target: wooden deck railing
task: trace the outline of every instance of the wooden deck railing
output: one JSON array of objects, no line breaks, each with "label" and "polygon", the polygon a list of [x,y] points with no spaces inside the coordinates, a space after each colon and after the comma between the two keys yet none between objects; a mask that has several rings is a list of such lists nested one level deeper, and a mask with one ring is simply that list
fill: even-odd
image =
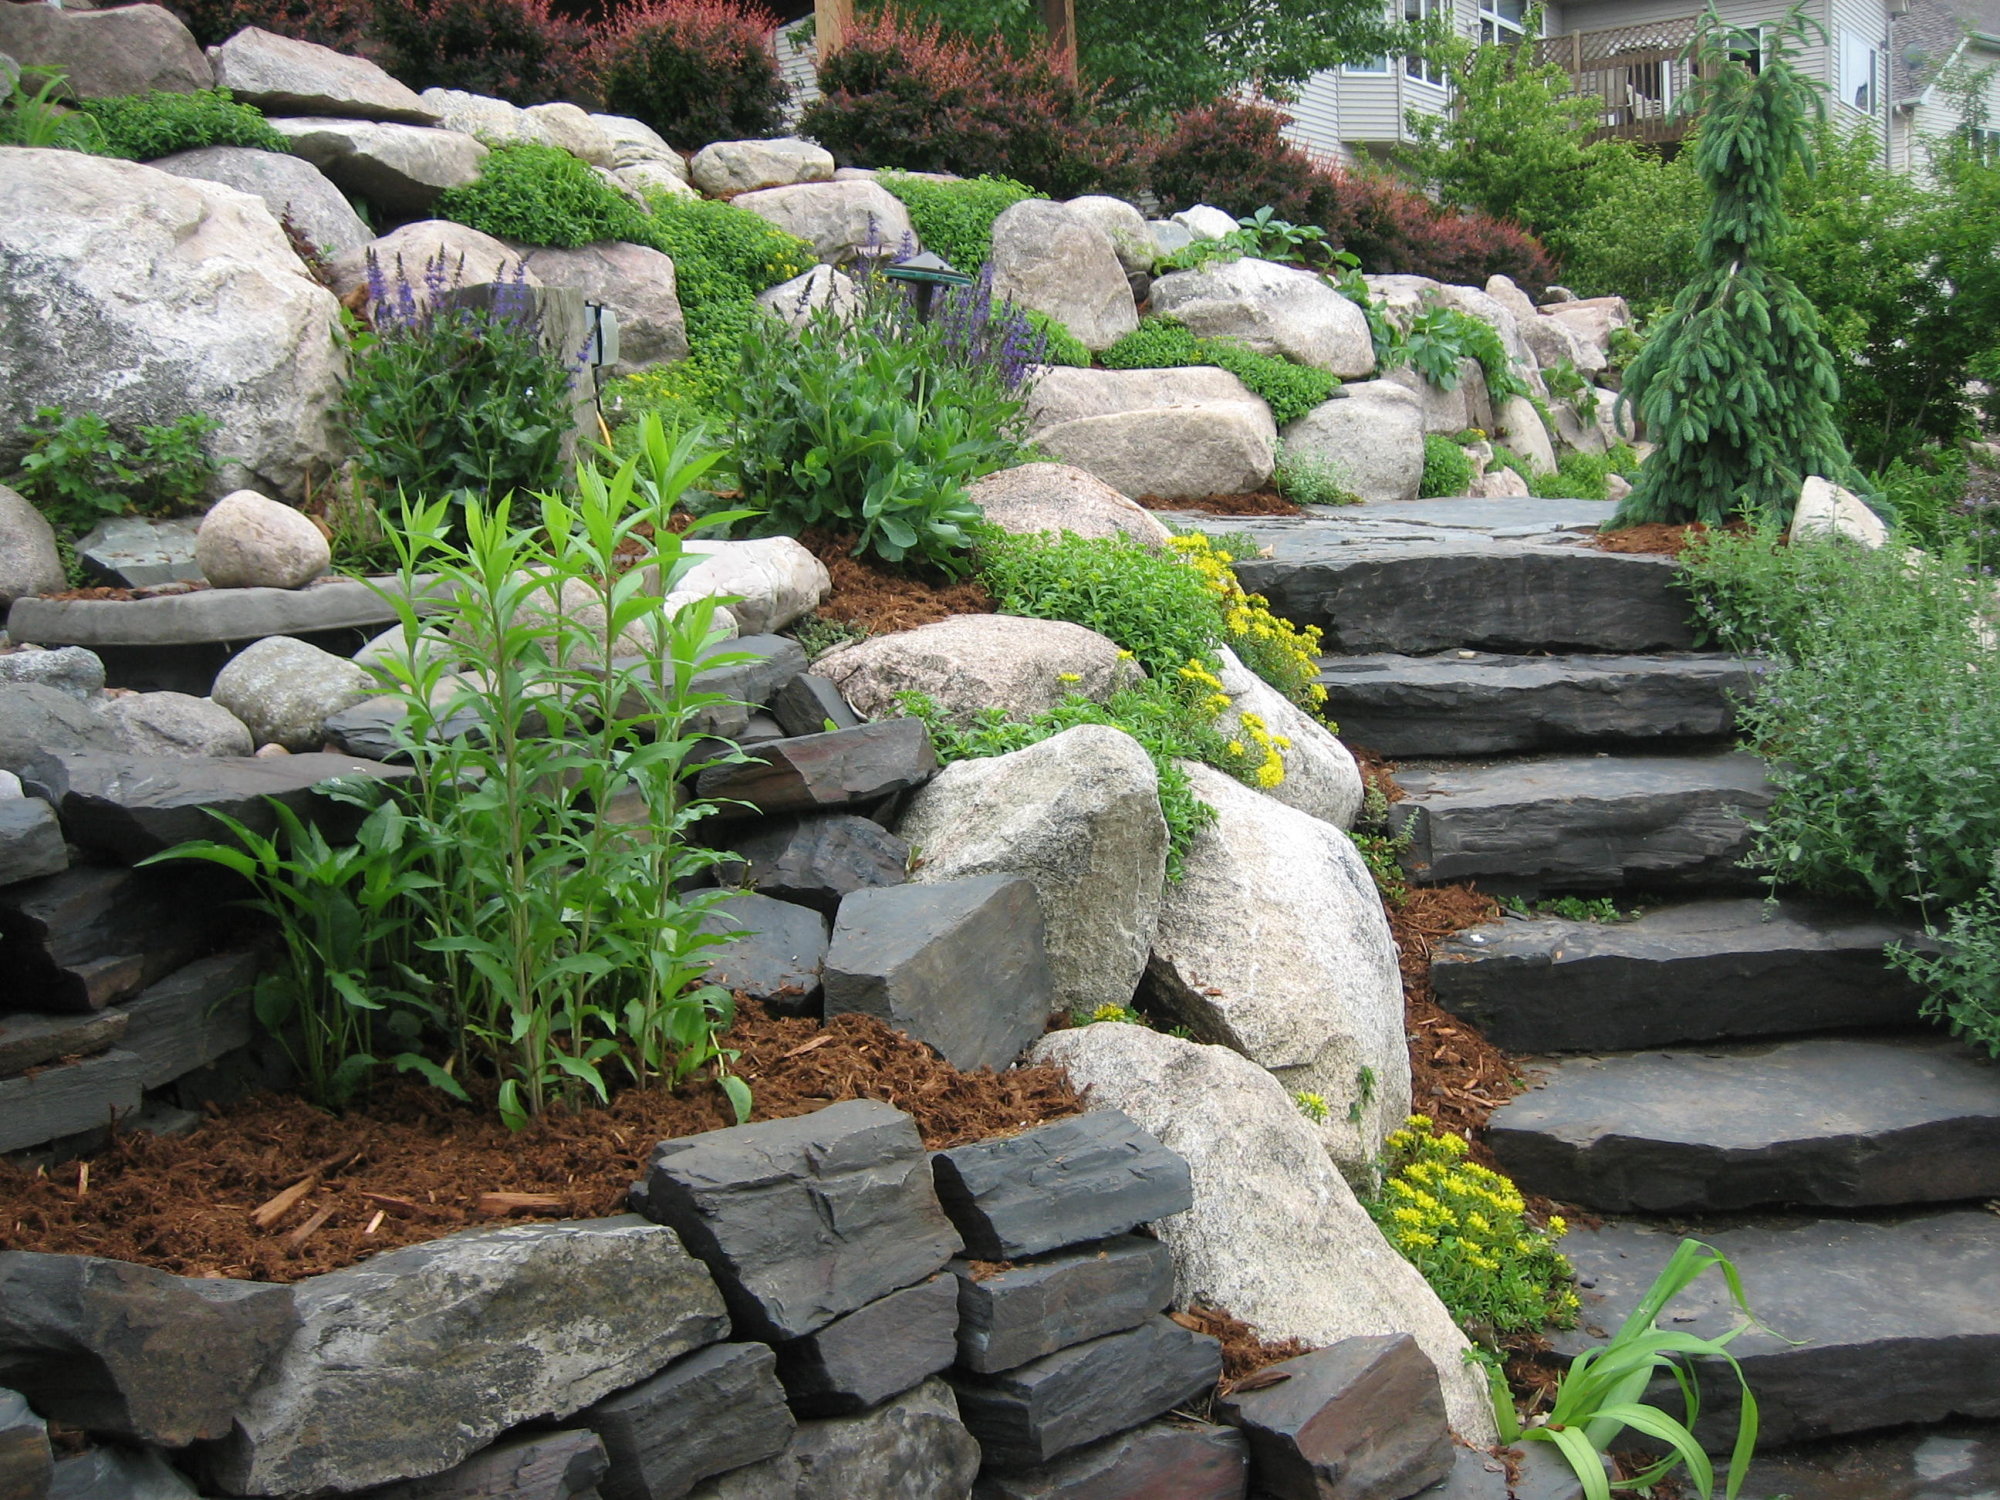
[{"label": "wooden deck railing", "polygon": [[1691,16],[1646,24],[1552,36],[1535,43],[1536,62],[1556,64],[1570,73],[1577,92],[1603,101],[1601,134],[1655,143],[1679,142],[1689,122],[1677,106],[1690,80],[1689,51],[1699,18]]}]

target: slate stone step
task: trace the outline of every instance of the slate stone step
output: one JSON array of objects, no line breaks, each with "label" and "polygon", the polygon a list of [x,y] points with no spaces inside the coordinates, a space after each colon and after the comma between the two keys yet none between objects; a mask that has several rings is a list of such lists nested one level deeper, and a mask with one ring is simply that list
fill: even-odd
[{"label": "slate stone step", "polygon": [[1396,776],[1407,797],[1391,807],[1391,831],[1410,837],[1401,862],[1412,878],[1424,883],[1476,880],[1490,890],[1590,890],[1749,886],[1755,877],[1739,865],[1751,848],[1750,824],[1770,806],[1774,791],[1757,756],[1735,751],[1693,756],[1557,757],[1461,768],[1403,769]]},{"label": "slate stone step", "polygon": [[[1769,1331],[1750,1329],[1731,1344],[1759,1401],[1763,1449],[1843,1434],[1958,1418],[2000,1418],[2000,1216],[1968,1209],[1883,1223],[1825,1219],[1693,1230],[1736,1264],[1750,1309]],[[1557,1352],[1568,1356],[1602,1344],[1631,1310],[1679,1242],[1678,1232],[1616,1220],[1596,1230],[1573,1229],[1562,1245],[1579,1276],[1583,1309],[1577,1330],[1551,1335]],[[1706,1338],[1736,1325],[1722,1280],[1711,1271],[1668,1308],[1661,1325]],[[1700,1437],[1711,1452],[1722,1451],[1734,1435],[1735,1383],[1723,1369],[1702,1363]],[[1854,1489],[1854,1500],[1896,1492]]]},{"label": "slate stone step", "polygon": [[1564,1058],[1536,1071],[1544,1082],[1494,1111],[1486,1138],[1502,1167],[1524,1190],[1604,1212],[1704,1212],[1783,1204],[1848,1208],[1957,1201],[2000,1195],[2000,1067],[1941,1035],[1924,1033],[1905,1036],[1810,1038],[1767,1046]]},{"label": "slate stone step", "polygon": [[1893,942],[1922,943],[1920,932],[1867,911],[1793,899],[1772,903],[1747,898],[1690,902],[1656,909],[1626,922],[1576,922],[1553,917],[1513,918],[1460,932],[1439,947],[1431,973],[1438,1004],[1479,1028],[1492,1044],[1512,1052],[1545,1052],[1632,1049],[1739,1037],[1914,1024],[1918,1017],[1919,988],[1885,962],[1883,949]]},{"label": "slate stone step", "polygon": [[1797,1500],[1989,1500],[2000,1493],[2000,1423],[1960,1421],[1887,1433],[1836,1438],[1758,1455],[1750,1465],[1742,1493],[1749,1496],[1784,1495]]},{"label": "slate stone step", "polygon": [[1752,664],[1740,657],[1710,654],[1525,656],[1452,650],[1432,657],[1380,654],[1323,657],[1317,679],[1329,692],[1324,711],[1349,739],[1387,756],[1487,755],[1571,747],[1707,740],[1728,736],[1734,728],[1734,703],[1747,694],[1754,679]]}]

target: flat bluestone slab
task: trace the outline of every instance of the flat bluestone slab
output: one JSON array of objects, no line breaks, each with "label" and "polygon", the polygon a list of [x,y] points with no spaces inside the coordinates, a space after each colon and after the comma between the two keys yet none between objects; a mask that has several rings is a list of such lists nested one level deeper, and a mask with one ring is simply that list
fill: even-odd
[{"label": "flat bluestone slab", "polygon": [[69,867],[68,853],[60,821],[48,803],[34,797],[14,797],[0,800],[0,887],[59,873]]},{"label": "flat bluestone slab", "polygon": [[804,1417],[824,1417],[857,1413],[918,1384],[952,1364],[957,1353],[958,1279],[942,1273],[915,1286],[891,1293],[809,1335],[777,1345],[778,1375],[794,1410]]},{"label": "flat bluestone slab", "polygon": [[110,518],[99,523],[77,541],[75,550],[85,569],[95,577],[115,585],[142,588],[189,581],[201,581],[203,576],[195,558],[194,545],[200,522],[199,516],[167,519],[131,516]]},{"label": "flat bluestone slab", "polygon": [[45,1494],[52,1473],[53,1457],[45,1423],[18,1392],[0,1388],[0,1494],[33,1498]]},{"label": "flat bluestone slab", "polygon": [[228,1494],[299,1494],[421,1477],[453,1467],[509,1427],[539,1418],[562,1417],[658,1371],[676,1357],[725,1336],[728,1318],[712,1281],[671,1232],[635,1216],[470,1231],[380,1255],[362,1264],[307,1279],[293,1289],[302,1326],[235,1415],[234,1429],[211,1455],[215,1480]]},{"label": "flat bluestone slab", "polygon": [[936,1377],[864,1414],[801,1422],[784,1453],[704,1482],[692,1492],[692,1500],[955,1500],[966,1495],[980,1466],[980,1448],[962,1424],[951,1387]]},{"label": "flat bluestone slab", "polygon": [[1742,752],[1682,757],[1562,757],[1460,769],[1402,770],[1397,777],[1407,796],[1391,807],[1391,829],[1411,839],[1402,861],[1412,878],[1428,884],[1475,879],[1489,885],[1555,890],[1750,884],[1754,877],[1739,866],[1753,844],[1750,825],[1770,807],[1775,792],[1758,757]]},{"label": "flat bluestone slab", "polygon": [[1793,1500],[1991,1500],[2000,1490],[2000,1424],[1964,1421],[1905,1431],[1828,1440],[1784,1451],[1763,1451],[1751,1462],[1742,1492],[1745,1496],[1784,1495]]},{"label": "flat bluestone slab", "polygon": [[973,1500],[1244,1500],[1250,1478],[1249,1448],[1242,1434],[1233,1427],[1174,1422],[1152,1422],[1029,1470],[983,1475],[973,1489]]},{"label": "flat bluestone slab", "polygon": [[[1886,1223],[1825,1220],[1701,1232],[1739,1268],[1747,1304],[1771,1333],[1752,1328],[1729,1344],[1759,1401],[1762,1448],[1840,1434],[1962,1417],[2000,1418],[2000,1216],[1965,1210]],[[1578,1272],[1583,1309],[1577,1330],[1550,1334],[1557,1352],[1568,1356],[1602,1344],[1631,1311],[1680,1241],[1674,1232],[1614,1221],[1597,1230],[1573,1229],[1561,1247]],[[1722,1279],[1710,1272],[1668,1307],[1661,1326],[1707,1339],[1737,1326]],[[1698,1432],[1712,1452],[1723,1451],[1734,1436],[1735,1380],[1724,1368],[1701,1362],[1702,1419]],[[1677,1413],[1680,1406],[1655,1389],[1648,1398]]]},{"label": "flat bluestone slab", "polygon": [[227,830],[210,814],[221,813],[264,835],[277,828],[270,801],[280,801],[310,822],[323,818],[353,822],[359,810],[330,800],[315,790],[330,779],[405,780],[412,772],[351,756],[300,754],[271,758],[189,758],[84,752],[63,758],[71,785],[60,806],[65,831],[76,844],[121,861],[134,862],[187,840],[228,838]]},{"label": "flat bluestone slab", "polygon": [[1069,1346],[1143,1323],[1169,1305],[1175,1288],[1172,1253],[1157,1239],[1123,1236],[1100,1243],[1080,1246],[996,1270],[977,1268],[965,1260],[951,1265],[958,1278],[958,1361],[975,1373],[997,1373]]},{"label": "flat bluestone slab", "polygon": [[1448,1476],[1454,1467],[1454,1447],[1436,1369],[1408,1334],[1350,1338],[1266,1368],[1285,1379],[1217,1399],[1217,1414],[1245,1432],[1260,1488],[1280,1500],[1401,1500]]},{"label": "flat bluestone slab", "polygon": [[999,874],[856,891],[841,900],[824,966],[824,1013],[827,1018],[850,1012],[870,1015],[934,1048],[957,1069],[1004,1069],[1045,1030],[1055,994],[1039,897],[1033,882],[1023,877]]},{"label": "flat bluestone slab", "polygon": [[740,1126],[662,1142],[653,1151],[647,1177],[634,1199],[648,1217],[673,1227],[716,1276],[740,1336],[776,1341],[810,1334],[841,1316],[931,1276],[962,1246],[937,1202],[927,1157],[910,1116],[876,1100],[839,1102],[807,1115]]},{"label": "flat bluestone slab", "polygon": [[1324,711],[1353,740],[1390,757],[1486,755],[1576,746],[1715,739],[1733,732],[1736,704],[1748,694],[1755,677],[1743,658],[1721,655],[1510,656],[1449,650],[1436,656],[1371,655],[1322,658],[1318,680],[1329,692]]},{"label": "flat bluestone slab", "polygon": [[[215,589],[129,600],[60,600],[29,597],[16,600],[7,615],[7,632],[12,639],[48,646],[162,646],[254,640],[271,635],[300,635],[345,628],[379,631],[396,622],[396,611],[366,581],[328,578],[298,590],[263,588]],[[384,577],[371,583],[388,588],[395,580]]]},{"label": "flat bluestone slab", "polygon": [[609,1466],[603,1443],[595,1432],[586,1430],[566,1430],[503,1440],[439,1475],[376,1489],[368,1500],[593,1500]]},{"label": "flat bluestone slab", "polygon": [[131,994],[193,958],[206,943],[228,896],[219,869],[186,863],[175,868],[132,869],[80,865],[62,873],[0,891],[0,1009],[86,1014]]},{"label": "flat bluestone slab", "polygon": [[786,735],[804,735],[859,726],[864,721],[846,701],[838,686],[828,678],[803,671],[771,696],[768,706]]},{"label": "flat bluestone slab", "polygon": [[1495,1110],[1485,1137],[1504,1168],[1525,1190],[1605,1212],[1704,1212],[1783,1204],[1844,1208],[1963,1200],[2000,1195],[2000,1068],[1941,1035],[1901,1037],[1817,1037],[1766,1046],[1563,1058],[1536,1071],[1546,1081]]},{"label": "flat bluestone slab", "polygon": [[238,1407],[299,1324],[291,1286],[182,1276],[122,1261],[76,1255],[0,1252],[0,1379],[33,1393],[38,1407],[47,1416],[99,1435],[171,1447],[226,1434]]},{"label": "flat bluestone slab", "polygon": [[796,1426],[775,1373],[772,1349],[759,1343],[723,1343],[687,1355],[656,1376],[588,1408],[576,1418],[601,1436],[610,1467],[600,1487],[605,1500],[677,1500],[703,1478],[765,1459],[784,1449]]},{"label": "flat bluestone slab", "polygon": [[997,1375],[953,1375],[963,1421],[979,1442],[987,1466],[995,1468],[1027,1468],[1047,1463],[1062,1453],[1130,1428],[1194,1399],[1213,1385],[1221,1372],[1221,1349],[1217,1340],[1190,1332],[1167,1317],[1154,1317],[1135,1328],[1072,1346]]},{"label": "flat bluestone slab", "polygon": [[1546,917],[1507,920],[1459,932],[1439,947],[1430,975],[1439,1005],[1477,1026],[1494,1045],[1514,1053],[1630,1049],[1740,1037],[1914,1024],[1921,998],[1916,984],[1885,963],[1886,944],[1921,941],[1917,931],[1869,912],[1794,899],[1774,903],[1746,898],[1695,902],[1652,910],[1632,921],[1593,924]]},{"label": "flat bluestone slab", "polygon": [[1105,1109],[1046,1123],[1014,1135],[977,1142],[935,1154],[939,1198],[965,1240],[968,1257],[992,1261],[1035,1255],[1067,1245],[1123,1234],[1139,1225],[1187,1210],[1193,1203],[1188,1164],[1119,1110]]},{"label": "flat bluestone slab", "polygon": [[0,1081],[0,1153],[25,1149],[112,1124],[138,1110],[143,1092],[144,1062],[137,1054],[117,1048],[57,1066],[45,1067]]},{"label": "flat bluestone slab", "polygon": [[908,843],[872,820],[852,814],[828,813],[773,819],[751,831],[735,834],[727,847],[742,858],[719,867],[718,873],[725,883],[746,885],[767,896],[807,906],[831,918],[843,897],[854,891],[898,885],[907,882],[911,852]]},{"label": "flat bluestone slab", "polygon": [[155,1450],[136,1450],[109,1446],[92,1448],[76,1456],[64,1459],[55,1464],[48,1491],[48,1500],[200,1500],[193,1483]]},{"label": "flat bluestone slab", "polygon": [[153,1089],[214,1061],[251,1041],[255,1031],[250,994],[263,964],[258,953],[237,950],[195,961],[152,985],[122,1007],[129,1021],[123,1046],[141,1057],[143,1086]]},{"label": "flat bluestone slab", "polygon": [[702,916],[701,931],[714,933],[741,932],[745,935],[699,951],[707,963],[710,980],[784,1015],[818,1015],[821,1008],[821,984],[829,931],[826,917],[808,908],[750,892],[729,896]]},{"label": "flat bluestone slab", "polygon": [[84,1058],[105,1051],[122,1039],[130,1020],[123,1010],[109,1009],[95,1013],[60,1015],[33,1013],[0,1015],[0,1078],[6,1078],[65,1057]]},{"label": "flat bluestone slab", "polygon": [[872,802],[920,786],[938,771],[938,762],[926,728],[919,720],[903,718],[874,722],[854,728],[790,738],[759,745],[745,763],[710,767],[696,777],[697,795],[717,803],[718,815],[730,817],[851,807]]}]

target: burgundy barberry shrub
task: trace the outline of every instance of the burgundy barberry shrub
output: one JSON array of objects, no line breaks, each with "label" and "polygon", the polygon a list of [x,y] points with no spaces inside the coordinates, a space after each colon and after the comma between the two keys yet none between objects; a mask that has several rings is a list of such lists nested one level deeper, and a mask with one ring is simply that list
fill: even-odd
[{"label": "burgundy barberry shrub", "polygon": [[368,37],[371,18],[370,0],[169,0],[169,8],[184,22],[202,47],[218,45],[245,27],[254,26],[281,35],[360,55],[376,55]]},{"label": "burgundy barberry shrub", "polygon": [[1173,131],[1156,146],[1149,168],[1153,192],[1171,212],[1203,202],[1242,217],[1268,204],[1277,216],[1295,224],[1316,223],[1332,232],[1337,228],[1314,216],[1320,211],[1314,197],[1323,190],[1319,165],[1281,133],[1290,118],[1275,110],[1234,99],[1223,99],[1181,115]]},{"label": "burgundy barberry shrub", "polygon": [[821,97],[806,108],[800,129],[828,148],[842,164],[1007,177],[1061,199],[1095,191],[1129,194],[1144,181],[1144,141],[1140,132],[1121,116],[1101,111],[1100,90],[1066,79],[1047,50],[1016,54],[997,37],[981,43],[943,34],[938,24],[922,24],[886,10],[857,22],[841,52],[818,67]]},{"label": "burgundy barberry shrub", "polygon": [[643,121],[680,149],[693,150],[714,141],[771,137],[781,134],[789,89],[780,72],[771,37],[777,18],[752,0],[649,0],[626,9],[606,25],[590,56],[599,94],[608,110]]},{"label": "burgundy barberry shrub", "polygon": [[553,14],[547,0],[374,0],[373,31],[386,68],[413,89],[436,87],[464,90],[525,106],[555,101],[594,102],[582,61],[590,34],[583,24]]}]

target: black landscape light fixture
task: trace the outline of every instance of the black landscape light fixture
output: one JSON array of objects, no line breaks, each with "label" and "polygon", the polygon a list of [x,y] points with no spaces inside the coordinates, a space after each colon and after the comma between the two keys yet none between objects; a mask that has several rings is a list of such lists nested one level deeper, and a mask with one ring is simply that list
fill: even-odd
[{"label": "black landscape light fixture", "polygon": [[941,286],[963,287],[973,285],[976,278],[956,269],[935,254],[924,252],[889,265],[881,273],[888,279],[914,287],[917,314],[921,321],[929,321],[936,289]]}]

